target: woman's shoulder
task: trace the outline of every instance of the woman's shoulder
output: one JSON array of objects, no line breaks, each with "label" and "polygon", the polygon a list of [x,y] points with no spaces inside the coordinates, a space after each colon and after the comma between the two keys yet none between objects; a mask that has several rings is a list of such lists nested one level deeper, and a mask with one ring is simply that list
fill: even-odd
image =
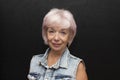
[{"label": "woman's shoulder", "polygon": [[44,55],[45,54],[35,54],[37,55],[33,55],[31,60],[33,61],[37,61],[41,59]]},{"label": "woman's shoulder", "polygon": [[71,54],[70,53],[70,58],[75,64],[76,62],[78,66],[79,63],[82,63],[85,67],[85,63],[83,59],[78,57]]},{"label": "woman's shoulder", "polygon": [[79,64],[80,63],[82,62],[85,66],[84,60],[82,58],[75,56],[71,54],[70,55],[70,60]]},{"label": "woman's shoulder", "polygon": [[82,60],[82,59],[78,57],[71,54],[69,55],[70,57],[70,59],[76,60],[80,60],[78,61]]},{"label": "woman's shoulder", "polygon": [[43,54],[35,54],[37,55],[33,55],[33,57],[43,57],[45,55]]}]

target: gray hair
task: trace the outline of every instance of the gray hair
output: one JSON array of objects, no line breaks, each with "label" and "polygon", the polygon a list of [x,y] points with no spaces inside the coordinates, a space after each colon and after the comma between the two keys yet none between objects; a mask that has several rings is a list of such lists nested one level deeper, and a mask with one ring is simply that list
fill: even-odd
[{"label": "gray hair", "polygon": [[54,8],[50,10],[45,16],[43,20],[42,29],[42,35],[44,42],[44,43],[48,45],[47,38],[47,32],[46,32],[49,25],[53,25],[53,23],[58,22],[56,23],[61,23],[63,26],[68,27],[69,27],[70,31],[70,38],[68,44],[68,46],[70,46],[76,34],[76,29],[77,27],[73,16],[71,12],[67,10],[63,9],[60,9]]}]

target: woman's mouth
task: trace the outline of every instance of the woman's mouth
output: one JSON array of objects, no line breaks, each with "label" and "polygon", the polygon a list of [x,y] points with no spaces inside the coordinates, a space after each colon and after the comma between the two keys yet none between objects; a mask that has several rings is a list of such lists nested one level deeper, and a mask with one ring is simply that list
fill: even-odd
[{"label": "woman's mouth", "polygon": [[52,43],[54,47],[59,47],[61,45],[57,43]]}]

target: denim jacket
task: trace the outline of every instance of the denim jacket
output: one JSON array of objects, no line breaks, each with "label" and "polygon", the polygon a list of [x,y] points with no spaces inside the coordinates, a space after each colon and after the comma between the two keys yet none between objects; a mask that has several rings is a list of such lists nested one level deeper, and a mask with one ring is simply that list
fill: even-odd
[{"label": "denim jacket", "polygon": [[57,62],[57,63],[49,67],[47,64],[47,58],[49,49],[46,50],[45,54],[34,55],[32,59],[31,58],[30,68],[29,72],[28,77],[29,80],[76,80],[76,73],[78,65],[82,60],[82,59],[76,57],[70,54],[69,50],[68,49],[67,47],[66,49],[61,57]]}]

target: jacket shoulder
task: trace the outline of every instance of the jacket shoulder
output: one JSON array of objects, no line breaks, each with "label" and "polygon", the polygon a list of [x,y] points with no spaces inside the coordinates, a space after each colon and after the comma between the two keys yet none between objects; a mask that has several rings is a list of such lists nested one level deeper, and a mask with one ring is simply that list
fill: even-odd
[{"label": "jacket shoulder", "polygon": [[70,59],[81,61],[82,59],[71,54],[69,55],[70,57]]},{"label": "jacket shoulder", "polygon": [[33,55],[31,61],[31,63],[34,63],[35,61],[35,63],[39,61],[44,55],[45,54],[40,54],[36,55]]},{"label": "jacket shoulder", "polygon": [[43,54],[36,54],[38,55],[33,55],[32,59],[36,58],[39,59],[43,57],[45,55]]}]

